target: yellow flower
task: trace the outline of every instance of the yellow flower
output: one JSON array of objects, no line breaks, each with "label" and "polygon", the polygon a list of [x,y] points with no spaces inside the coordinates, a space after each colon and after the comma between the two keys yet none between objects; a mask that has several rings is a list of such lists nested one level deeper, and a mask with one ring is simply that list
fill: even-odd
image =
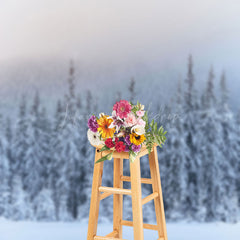
[{"label": "yellow flower", "polygon": [[107,117],[109,116],[105,115],[103,116],[102,116],[97,120],[98,126],[99,124],[98,130],[102,137],[103,138],[112,138],[114,134],[115,130],[115,128],[109,128],[109,127],[113,121],[114,120]]},{"label": "yellow flower", "polygon": [[140,135],[135,134],[137,133],[133,133],[131,134],[130,135],[130,142],[136,145],[139,145],[145,141],[146,139],[144,134]]}]

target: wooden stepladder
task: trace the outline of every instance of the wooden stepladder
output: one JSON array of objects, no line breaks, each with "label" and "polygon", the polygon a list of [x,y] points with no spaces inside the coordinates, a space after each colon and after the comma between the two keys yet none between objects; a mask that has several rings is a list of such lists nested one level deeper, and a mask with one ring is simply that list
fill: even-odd
[{"label": "wooden stepladder", "polygon": [[[134,230],[134,240],[144,240],[143,228],[158,231],[158,240],[168,240],[167,235],[165,217],[161,185],[157,152],[157,146],[155,145],[149,155],[149,159],[151,178],[141,178],[140,161],[140,157],[149,154],[146,148],[142,147],[141,151],[133,163],[129,161],[130,165],[130,177],[126,176],[123,176],[123,159],[128,159],[129,157],[128,153],[123,152],[123,153],[114,152],[113,155],[114,161],[113,188],[102,186],[103,162],[97,163],[94,167],[91,202],[90,207],[89,220],[87,240],[105,240],[109,239],[116,240],[122,240],[122,226],[132,226]],[[113,231],[104,237],[97,236],[97,228],[99,208],[100,201],[104,199],[113,194]],[[156,215],[157,225],[148,224],[144,224],[143,221],[142,206],[152,200],[154,200],[155,209]],[[122,220],[123,206],[123,194],[132,196],[132,200],[133,222]],[[153,193],[142,199],[141,183],[146,184],[152,184]],[[109,153],[108,151],[100,152],[96,147],[95,162],[103,156]],[[123,189],[123,181],[131,182],[131,189]]]}]

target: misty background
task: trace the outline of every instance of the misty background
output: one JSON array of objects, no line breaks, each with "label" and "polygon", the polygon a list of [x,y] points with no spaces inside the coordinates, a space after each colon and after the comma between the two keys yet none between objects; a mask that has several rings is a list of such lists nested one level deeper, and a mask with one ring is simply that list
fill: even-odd
[{"label": "misty background", "polygon": [[240,6],[237,1],[211,0],[206,2],[184,1],[109,1],[45,0],[41,1],[33,0],[24,0],[20,2],[15,0],[1,0],[0,5],[0,70],[0,93],[2,97],[0,108],[7,110],[7,106],[14,108],[14,104],[20,99],[22,92],[32,96],[33,90],[42,89],[42,93],[50,106],[52,102],[56,102],[57,96],[63,94],[68,65],[70,58],[75,61],[78,83],[75,87],[80,91],[91,88],[98,98],[102,98],[103,94],[99,89],[104,89],[104,98],[111,98],[109,91],[126,86],[130,78],[134,77],[137,82],[149,82],[153,87],[159,83],[166,90],[158,92],[164,101],[168,101],[175,85],[180,79],[184,79],[186,58],[191,53],[194,57],[197,84],[202,88],[205,84],[209,67],[213,65],[216,76],[220,76],[221,72],[225,70],[231,92],[230,103],[235,111],[238,105],[239,74],[239,47],[240,33],[239,16]]},{"label": "misty background", "polygon": [[[235,1],[212,1],[204,2],[182,1],[100,1],[30,1],[2,0],[0,5],[0,164],[1,185],[0,190],[0,216],[13,220],[66,221],[78,220],[83,221],[87,220],[91,190],[94,150],[87,141],[87,117],[91,114],[100,112],[111,113],[112,106],[118,99],[138,100],[152,112],[151,116],[158,115],[158,123],[163,124],[168,132],[168,139],[163,150],[158,149],[166,215],[167,220],[214,221],[235,222],[239,221],[240,197],[239,180],[240,168],[240,137],[239,99],[238,95],[240,86],[239,49],[240,32],[239,15],[240,5]],[[112,212],[111,198],[104,200],[100,212],[102,222],[111,220]],[[154,206],[149,204],[144,211],[145,221],[150,222],[154,220]],[[131,199],[124,199],[124,212],[127,219],[131,219]],[[146,159],[143,160],[142,176],[148,177]],[[112,185],[112,176],[108,175],[104,181],[105,185]],[[105,171],[112,172],[112,163],[107,161]],[[143,195],[149,194],[151,188],[144,186]],[[125,162],[126,175],[130,173]]]}]

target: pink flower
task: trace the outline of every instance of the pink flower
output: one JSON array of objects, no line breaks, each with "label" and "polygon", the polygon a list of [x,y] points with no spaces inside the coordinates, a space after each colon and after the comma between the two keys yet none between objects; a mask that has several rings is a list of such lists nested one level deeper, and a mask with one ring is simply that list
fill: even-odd
[{"label": "pink flower", "polygon": [[125,100],[120,100],[118,103],[117,101],[113,107],[113,110],[116,111],[116,115],[120,117],[121,118],[126,118],[128,114],[128,112],[129,114],[131,110],[131,106],[129,102]]},{"label": "pink flower", "polygon": [[128,114],[126,120],[125,118],[125,123],[123,124],[127,127],[130,127],[136,124],[137,122],[137,120],[134,114],[134,112],[133,114],[132,112]]},{"label": "pink flower", "polygon": [[144,115],[144,113],[145,111],[140,110],[136,112],[137,116],[139,117],[143,117]]},{"label": "pink flower", "polygon": [[137,124],[141,126],[144,126],[145,128],[146,123],[143,119],[139,118],[137,120]]}]

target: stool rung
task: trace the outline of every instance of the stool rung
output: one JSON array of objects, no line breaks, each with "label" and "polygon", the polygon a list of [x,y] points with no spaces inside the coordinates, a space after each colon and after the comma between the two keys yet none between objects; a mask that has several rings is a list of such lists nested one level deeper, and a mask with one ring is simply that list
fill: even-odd
[{"label": "stool rung", "polygon": [[[151,230],[155,230],[158,231],[158,226],[157,225],[147,224],[143,223],[143,228]],[[133,222],[131,221],[122,220],[121,223],[121,225],[132,227],[133,227]]]},{"label": "stool rung", "polygon": [[94,240],[125,240],[123,239],[117,238],[107,237],[96,236],[95,235]]},{"label": "stool rung", "polygon": [[102,200],[112,195],[112,193],[106,192],[107,193],[102,193],[100,196],[100,200]]},{"label": "stool rung", "polygon": [[100,188],[99,186],[99,191],[102,192],[114,194],[119,194],[130,195],[132,194],[131,191],[132,190],[119,188],[105,187],[101,186]]},{"label": "stool rung", "polygon": [[[152,184],[152,179],[150,178],[141,178],[141,183],[146,184]],[[121,181],[130,182],[131,182],[131,178],[128,176],[121,176]]]},{"label": "stool rung", "polygon": [[115,236],[119,233],[118,232],[114,230],[114,231],[106,235],[105,237],[117,237]]},{"label": "stool rung", "polygon": [[157,197],[158,197],[159,194],[156,192],[153,193],[142,199],[142,205],[143,205],[147,203]]}]

